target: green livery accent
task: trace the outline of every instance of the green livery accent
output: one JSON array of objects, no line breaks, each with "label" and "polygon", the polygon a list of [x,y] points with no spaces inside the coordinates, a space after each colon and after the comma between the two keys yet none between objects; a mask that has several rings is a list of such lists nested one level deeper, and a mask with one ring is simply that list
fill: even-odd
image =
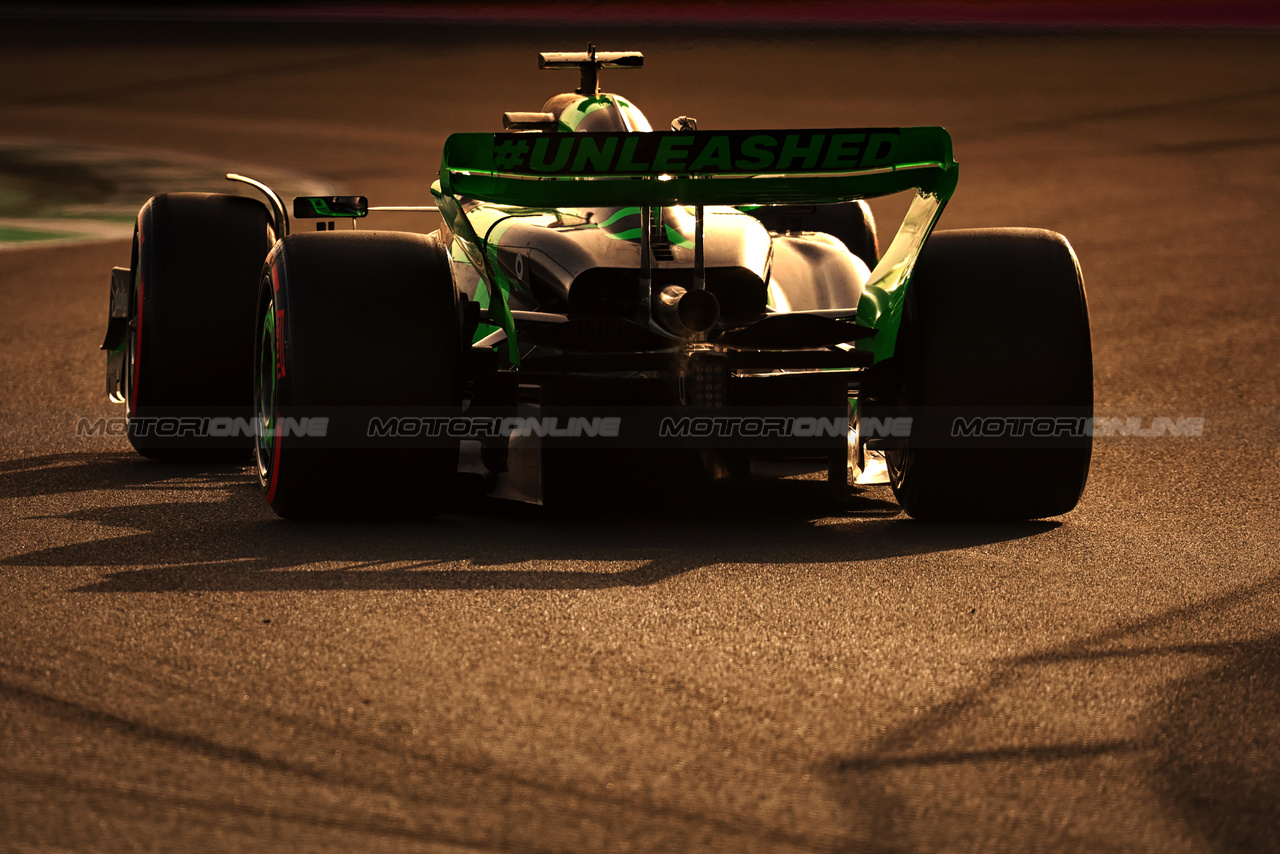
[{"label": "green livery accent", "polygon": [[[487,310],[490,304],[489,287],[482,278],[477,284],[473,298],[481,308]],[[455,239],[450,245],[450,261],[458,263],[466,263],[468,258],[460,242]],[[475,344],[500,327],[485,323],[480,323],[474,335],[471,343]]]},{"label": "green livery accent", "polygon": [[598,228],[606,228],[623,219],[632,216],[640,216],[642,212],[640,206],[627,206],[619,209],[602,222],[595,224]]},{"label": "green livery accent", "polygon": [[695,242],[687,238],[680,232],[667,223],[664,226],[667,239],[670,244],[688,248],[694,248]]},{"label": "green livery accent", "polygon": [[571,132],[576,130],[580,123],[589,115],[599,110],[613,108],[620,109],[634,107],[626,100],[613,94],[603,93],[595,96],[585,97],[580,100],[572,107],[563,111],[558,130]]},{"label": "green livery accent", "polygon": [[[959,175],[948,132],[940,127],[544,134],[453,134],[446,142],[437,193],[442,212],[486,281],[509,293],[510,285],[471,228],[457,199],[468,198],[503,205],[544,208],[806,204],[837,203],[913,190],[917,193],[902,224],[871,276],[856,311],[859,323],[877,329],[877,334],[856,344],[880,362],[893,354],[911,272],[926,239],[956,187]],[[515,362],[514,326],[504,323]],[[503,300],[498,318],[511,318]]]},{"label": "green livery accent", "polygon": [[637,228],[629,229],[617,232],[611,232],[605,231],[606,235],[612,239],[621,240],[639,240],[642,235],[642,230],[638,227]]},{"label": "green livery accent", "polygon": [[641,226],[622,229],[614,229],[615,225],[625,219],[633,217],[640,219],[643,210],[637,206],[627,206],[617,210],[606,219],[598,223],[585,222],[583,228],[597,229],[604,233],[608,238],[619,240],[639,240],[641,236]]},{"label": "green livery accent", "polygon": [[490,317],[498,319],[500,327],[507,332],[508,350],[508,357],[513,365],[519,366],[520,362],[515,333],[514,322],[509,309],[508,301],[513,284],[498,261],[496,244],[490,243],[486,248],[485,258],[491,290],[491,296],[489,310]]},{"label": "green livery accent", "polygon": [[[295,200],[295,209],[300,202],[310,207],[310,215],[319,218],[362,218],[367,216],[367,210],[362,210],[352,204],[340,204],[336,207],[330,204],[330,199],[323,197],[300,197]],[[332,201],[340,203],[354,198],[334,197]],[[301,211],[295,210],[295,216],[305,216]],[[362,196],[359,201],[364,202]]]},{"label": "green livery accent", "polygon": [[512,364],[518,366],[520,362],[515,333],[514,321],[507,301],[510,290],[510,281],[502,272],[491,252],[486,251],[486,244],[477,234],[459,201],[442,190],[441,181],[432,185],[432,194],[436,198],[440,214],[444,219],[470,262],[477,270],[488,293],[488,314],[507,335],[508,358]]},{"label": "green livery accent", "polygon": [[[857,317],[859,324],[878,330],[876,335],[858,341],[855,346],[873,354],[877,363],[893,355],[911,274],[925,240],[941,214],[946,200],[944,196],[920,193],[913,200],[901,226],[866,283],[858,306]],[[957,172],[954,168],[950,171],[953,179]]]}]

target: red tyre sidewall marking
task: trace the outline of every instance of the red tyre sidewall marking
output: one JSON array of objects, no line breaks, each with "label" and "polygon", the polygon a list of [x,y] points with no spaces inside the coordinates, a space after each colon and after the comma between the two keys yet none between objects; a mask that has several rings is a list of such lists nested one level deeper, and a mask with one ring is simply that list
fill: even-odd
[{"label": "red tyre sidewall marking", "polygon": [[[280,283],[279,266],[272,257],[271,271],[274,303],[276,308],[276,365],[277,379],[284,377],[283,328],[284,313],[280,301]],[[282,437],[277,416],[278,408],[279,385],[272,401],[274,438],[271,470],[266,497],[268,503],[273,504],[278,487]]]}]

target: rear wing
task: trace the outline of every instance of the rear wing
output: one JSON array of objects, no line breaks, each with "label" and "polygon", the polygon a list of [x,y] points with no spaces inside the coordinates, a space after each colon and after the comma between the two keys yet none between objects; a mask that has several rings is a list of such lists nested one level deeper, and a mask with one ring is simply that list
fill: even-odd
[{"label": "rear wing", "polygon": [[441,171],[441,186],[445,194],[501,204],[534,207],[649,206],[826,203],[884,195],[914,189],[948,198],[954,186],[951,138],[945,129],[936,127],[846,129],[648,132],[644,133],[455,134],[447,139]]},{"label": "rear wing", "polygon": [[881,360],[892,355],[910,273],[926,238],[956,186],[958,172],[948,131],[939,127],[648,132],[638,133],[540,133],[454,134],[446,141],[437,194],[442,215],[485,280],[493,302],[490,311],[507,331],[512,361],[516,362],[514,326],[504,300],[510,289],[490,250],[470,226],[461,199],[532,208],[810,204],[842,202],[915,190],[916,196],[899,231],[873,272],[856,311],[859,321],[879,331],[857,345]]}]

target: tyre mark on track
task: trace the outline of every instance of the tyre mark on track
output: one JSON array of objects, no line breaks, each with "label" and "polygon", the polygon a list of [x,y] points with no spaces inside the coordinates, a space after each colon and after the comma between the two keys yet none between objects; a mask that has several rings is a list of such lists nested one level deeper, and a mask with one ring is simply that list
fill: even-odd
[{"label": "tyre mark on track", "polygon": [[[220,761],[247,765],[324,785],[387,795],[397,800],[410,820],[423,816],[409,808],[441,806],[443,790],[453,792],[457,808],[466,810],[475,805],[469,785],[460,787],[454,775],[444,787],[434,787],[425,792],[412,785],[411,773],[390,778],[403,783],[399,785],[361,780],[350,774],[332,773],[268,755],[251,748],[224,744],[197,734],[169,729],[0,680],[0,699],[34,708],[41,714],[73,724],[85,724],[145,742],[151,742]],[[622,795],[608,795],[572,785],[548,785],[546,780],[495,771],[492,761],[465,762],[396,749],[391,745],[351,738],[329,730],[342,743],[353,743],[385,756],[372,764],[380,770],[395,762],[425,765],[433,775],[452,772],[473,778],[479,790],[490,791],[494,782],[503,782],[525,793],[508,799],[509,803],[531,803],[547,799],[558,801],[582,819],[601,809],[613,820],[627,811],[642,821],[645,817],[664,819],[689,829],[710,829],[730,836],[743,834],[773,843],[812,849],[816,840],[772,828],[752,827],[744,816],[719,817],[685,809],[646,802]],[[134,799],[144,799],[210,811],[235,812],[268,819],[471,846],[478,844],[474,839],[440,833],[438,821],[422,829],[386,822],[341,818],[329,813],[319,814],[213,799],[191,798],[123,782],[97,783],[65,775],[5,768],[6,779],[55,788]],[[517,845],[495,844],[494,849],[518,847],[520,851],[549,852],[562,850],[530,846],[522,840]],[[316,721],[298,719],[291,722],[314,729]],[[289,721],[293,716],[277,716]]]},{"label": "tyre mark on track", "polygon": [[841,771],[864,771],[913,766],[963,765],[975,762],[995,762],[1026,761],[1040,763],[1048,761],[1063,761],[1079,759],[1089,759],[1125,752],[1139,752],[1158,746],[1119,740],[1108,740],[1096,743],[1013,746],[966,751],[958,751],[897,756],[886,756],[845,760],[838,765]]},{"label": "tyre mark on track", "polygon": [[[1204,826],[1209,846],[1233,833],[1236,843],[1226,849],[1251,850],[1274,838],[1274,762],[1258,770],[1257,756],[1271,754],[1262,746],[1280,718],[1280,705],[1267,695],[1269,666],[1276,660],[1277,635],[1257,640],[1162,642],[1162,636],[1216,619],[1228,624],[1240,608],[1266,608],[1280,592],[1280,575],[1272,575],[1181,607],[1174,607],[1048,648],[992,661],[991,670],[954,696],[928,707],[854,755],[835,756],[825,765],[836,791],[870,798],[869,823],[852,829],[850,840],[890,838],[909,841],[916,832],[925,841],[903,842],[904,847],[928,849],[939,846],[913,804],[914,794],[965,776],[996,789],[998,775],[1029,780],[1056,778],[1068,785],[1081,779],[1105,779],[1114,767],[1128,763],[1163,775],[1167,809],[1180,825],[1190,815]],[[1032,691],[1082,691],[1081,683],[1047,671],[1054,666],[1100,663],[1164,673],[1149,659],[1173,657],[1215,660],[1236,671],[1237,693],[1203,701],[1212,712],[1189,710],[1185,698],[1211,696],[1223,686],[1189,662],[1193,675],[1177,678],[1163,689],[1166,699],[1134,716],[1136,733],[1083,732],[1071,740],[1036,743],[1039,727],[1031,735],[1017,727],[1019,720],[1045,721],[1032,707],[1011,713],[1012,703]],[[1072,819],[1072,807],[1063,799],[1051,819],[1041,816],[1039,847],[1079,847],[1078,837],[1058,836]],[[996,735],[974,743],[962,725],[994,708],[1007,714]],[[1224,705],[1243,695],[1264,718],[1242,737]],[[1214,798],[1228,779],[1241,789],[1235,803]],[[1205,740],[1220,746],[1203,761]],[[1095,727],[1117,722],[1115,718],[1091,719]],[[1235,764],[1222,771],[1222,754],[1234,758]],[[1035,823],[1038,818],[1028,809],[1020,820]],[[985,804],[988,798],[975,788],[973,797]],[[1186,783],[1189,768],[1200,776]],[[1069,766],[1063,771],[1050,770],[1059,763]]]},{"label": "tyre mark on track", "polygon": [[1259,598],[1280,593],[1280,574],[1230,590],[1209,600],[1176,608],[1050,649],[995,662],[993,672],[961,695],[937,704],[907,724],[881,738],[878,751],[838,759],[833,765],[839,771],[863,771],[883,767],[958,763],[972,760],[1009,759],[1043,760],[1094,756],[1122,750],[1141,750],[1151,746],[1133,741],[1099,742],[1091,744],[999,747],[969,752],[914,754],[907,752],[957,720],[991,702],[993,696],[1031,678],[1029,674],[1047,666],[1102,659],[1139,660],[1154,656],[1229,656],[1258,645],[1248,641],[1129,645],[1117,646],[1145,633],[1157,632],[1202,619],[1208,614],[1220,614]]}]

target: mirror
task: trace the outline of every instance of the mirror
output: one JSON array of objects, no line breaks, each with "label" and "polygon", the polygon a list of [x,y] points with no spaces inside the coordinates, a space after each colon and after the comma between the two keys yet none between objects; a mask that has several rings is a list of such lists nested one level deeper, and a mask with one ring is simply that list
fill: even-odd
[{"label": "mirror", "polygon": [[368,212],[368,199],[363,196],[334,196],[330,197],[294,197],[293,214],[295,218],[354,217],[358,218],[365,217]]}]

